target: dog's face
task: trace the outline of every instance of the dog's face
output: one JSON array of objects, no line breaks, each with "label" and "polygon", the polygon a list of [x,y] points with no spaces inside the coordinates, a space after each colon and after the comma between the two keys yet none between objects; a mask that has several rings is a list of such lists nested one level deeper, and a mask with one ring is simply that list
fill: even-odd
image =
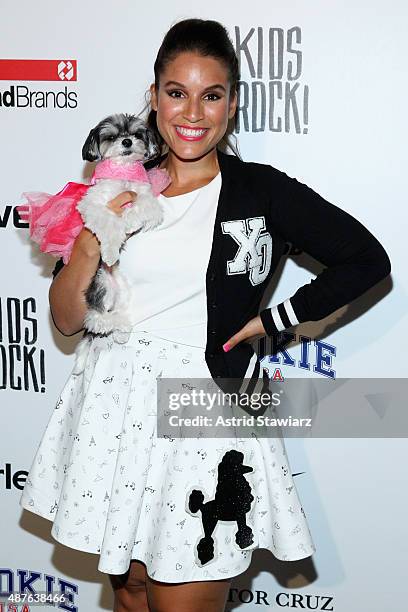
[{"label": "dog's face", "polygon": [[147,127],[143,120],[134,115],[126,114],[116,114],[108,117],[103,120],[94,128],[90,132],[82,150],[82,159],[89,161],[94,161],[102,159],[115,158],[124,162],[130,161],[143,160],[145,161],[158,155],[159,151],[159,147],[157,142],[151,129]]},{"label": "dog's face", "polygon": [[225,453],[219,466],[219,473],[229,476],[233,477],[240,476],[246,473],[252,472],[253,468],[250,466],[243,465],[244,456],[242,452],[233,449]]}]

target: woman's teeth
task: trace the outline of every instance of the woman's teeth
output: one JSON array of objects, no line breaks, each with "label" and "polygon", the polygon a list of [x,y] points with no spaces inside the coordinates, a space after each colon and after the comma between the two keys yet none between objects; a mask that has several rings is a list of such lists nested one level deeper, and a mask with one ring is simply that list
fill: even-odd
[{"label": "woman's teeth", "polygon": [[182,135],[190,137],[198,137],[203,135],[207,130],[208,129],[189,129],[176,126],[176,131]]}]

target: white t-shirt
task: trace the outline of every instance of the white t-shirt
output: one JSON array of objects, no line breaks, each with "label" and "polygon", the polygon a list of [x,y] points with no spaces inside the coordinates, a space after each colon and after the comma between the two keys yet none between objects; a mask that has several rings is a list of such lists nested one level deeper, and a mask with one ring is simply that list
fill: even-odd
[{"label": "white t-shirt", "polygon": [[221,184],[221,172],[206,185],[186,194],[170,197],[160,194],[159,199],[164,211],[164,219],[162,224],[151,230],[134,234],[127,241],[120,257],[120,270],[132,285],[134,294],[134,305],[132,312],[135,331],[149,331],[160,337],[184,344],[205,348],[207,335],[207,319],[206,274],[211,250],[215,219]]}]

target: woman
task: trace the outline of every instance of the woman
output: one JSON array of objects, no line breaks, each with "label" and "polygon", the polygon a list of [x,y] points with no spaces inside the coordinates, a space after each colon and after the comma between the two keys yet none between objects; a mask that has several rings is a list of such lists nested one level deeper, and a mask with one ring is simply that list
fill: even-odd
[{"label": "woman", "polygon": [[[258,335],[273,334],[305,321],[321,319],[367,290],[391,272],[388,256],[378,241],[358,221],[294,179],[268,165],[248,163],[218,150],[237,108],[238,61],[226,31],[218,22],[190,19],[175,24],[166,35],[156,59],[149,122],[163,143],[164,154],[150,164],[166,168],[173,181],[160,197],[166,219],[157,230],[129,236],[119,264],[141,298],[130,340],[122,346],[105,337],[94,337],[83,375],[68,378],[31,468],[21,502],[22,506],[53,521],[52,536],[66,545],[100,555],[98,569],[109,574],[115,594],[115,611],[223,611],[232,577],[248,569],[254,548],[268,548],[281,560],[296,560],[310,556],[315,549],[294,483],[281,437],[159,438],[156,431],[156,377],[230,379],[241,393],[264,389],[265,378],[249,341]],[[68,336],[82,329],[86,306],[82,297],[99,264],[100,251],[97,239],[85,228],[78,237],[68,266],[58,266],[50,291],[50,305],[56,326]],[[291,298],[258,314],[260,299],[289,242],[311,254],[328,266],[312,283],[300,288]],[[118,215],[122,206],[137,195],[124,192],[109,204]]]}]

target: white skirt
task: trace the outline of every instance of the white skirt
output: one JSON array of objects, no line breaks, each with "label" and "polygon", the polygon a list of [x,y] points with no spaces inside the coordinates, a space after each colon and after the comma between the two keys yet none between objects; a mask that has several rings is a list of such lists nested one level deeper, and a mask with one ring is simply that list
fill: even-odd
[{"label": "white skirt", "polygon": [[[98,571],[113,574],[123,574],[128,570],[131,559],[142,560],[150,577],[168,583],[223,579],[238,575],[249,567],[254,548],[269,549],[278,559],[292,561],[313,555],[315,548],[291,473],[282,438],[185,438],[157,437],[156,429],[157,377],[180,378],[212,378],[205,361],[203,349],[163,339],[149,332],[133,332],[126,343],[120,344],[107,337],[92,338],[82,374],[71,373],[60,395],[35,455],[20,501],[22,507],[53,522],[51,534],[58,542],[75,549],[99,555]],[[219,463],[238,458],[253,470],[240,476],[237,486],[230,479],[224,495],[216,495]]]}]

